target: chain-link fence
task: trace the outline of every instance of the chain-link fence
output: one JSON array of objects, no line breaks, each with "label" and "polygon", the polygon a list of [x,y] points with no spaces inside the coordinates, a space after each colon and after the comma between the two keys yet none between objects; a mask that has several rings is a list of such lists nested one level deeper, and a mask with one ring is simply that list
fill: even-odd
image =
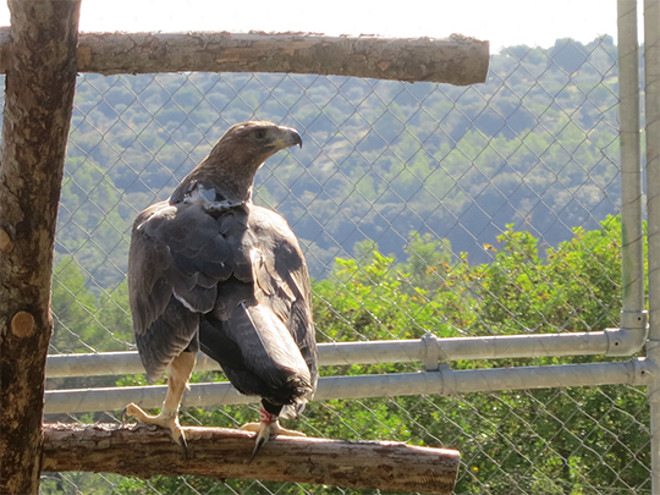
[{"label": "chain-link fence", "polygon": [[[56,327],[51,343],[51,354],[130,350],[133,344],[125,278],[130,226],[134,217],[145,205],[167,197],[175,184],[201,160],[229,125],[257,117],[295,127],[302,133],[304,148],[273,156],[258,174],[255,201],[280,210],[302,241],[312,274],[317,335],[320,342],[419,338],[428,331],[440,337],[549,333],[600,330],[618,325],[621,308],[621,228],[616,45],[607,36],[586,44],[561,39],[551,48],[510,47],[492,56],[487,83],[466,87],[334,77],[266,74],[182,74],[123,76],[83,75],[78,82],[57,231],[52,304]],[[456,494],[650,494],[648,406],[643,389],[626,386],[602,386],[466,394],[447,398],[433,395],[311,402],[297,427],[312,435],[351,439],[387,439],[456,448],[463,453]],[[149,494],[284,493],[355,493],[337,488],[187,477],[142,480],[84,473],[45,473],[41,493]],[[184,409],[181,423],[237,426],[257,416],[254,405]],[[144,384],[142,375],[49,379],[47,389]],[[598,356],[453,362],[456,369],[598,361]],[[419,370],[419,363],[325,366],[322,376]],[[101,414],[53,415],[47,419],[65,421],[118,421],[117,410]],[[196,372],[194,381],[222,379],[218,373]]]}]

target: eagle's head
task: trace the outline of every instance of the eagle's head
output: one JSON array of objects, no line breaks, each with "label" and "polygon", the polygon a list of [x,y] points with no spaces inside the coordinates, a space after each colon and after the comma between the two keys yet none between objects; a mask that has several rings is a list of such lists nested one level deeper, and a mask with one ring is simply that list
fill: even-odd
[{"label": "eagle's head", "polygon": [[[241,166],[254,171],[269,157],[278,151],[296,145],[302,147],[302,139],[297,130],[289,127],[280,126],[268,121],[249,121],[231,126],[216,145],[209,156],[210,158],[217,154],[226,159],[230,156],[231,160],[223,161],[225,166]],[[230,161],[235,162],[230,165]]]},{"label": "eagle's head", "polygon": [[197,184],[201,184],[206,189],[214,189],[228,199],[243,201],[250,199],[252,186],[256,172],[266,159],[278,151],[296,145],[302,146],[302,139],[297,130],[265,121],[249,121],[231,126],[214,147],[208,157],[199,164],[174,192],[171,199],[175,201]]}]

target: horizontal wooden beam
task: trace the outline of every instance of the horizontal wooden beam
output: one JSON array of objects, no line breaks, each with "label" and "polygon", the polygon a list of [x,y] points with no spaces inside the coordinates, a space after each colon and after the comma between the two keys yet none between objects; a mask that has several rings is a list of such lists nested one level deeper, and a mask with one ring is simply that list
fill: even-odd
[{"label": "horizontal wooden beam", "polygon": [[176,475],[191,474],[224,479],[258,479],[268,481],[313,483],[355,488],[365,488],[436,494],[451,494],[457,477],[460,455],[457,451],[449,449],[413,446],[401,443],[377,441],[349,441],[307,437],[277,437],[270,440],[259,452],[253,461],[249,462],[254,443],[254,433],[226,428],[184,427],[188,445],[186,452],[173,442],[168,431],[152,426],[125,426],[109,424],[84,425],[80,424],[45,424],[42,471],[75,471],[104,472],[146,478],[156,475]]},{"label": "horizontal wooden beam", "polygon": [[[417,38],[413,39],[382,38],[374,36],[346,36],[332,37],[309,33],[277,33],[273,34],[252,32],[244,34],[191,32],[186,33],[83,33],[79,35],[78,58],[78,71],[104,74],[182,72],[265,72],[322,74],[409,81],[427,81],[465,85],[484,82],[487,74],[489,61],[489,42],[452,34],[448,39]],[[7,68],[9,37],[8,28],[0,28],[0,72],[4,73]]]}]

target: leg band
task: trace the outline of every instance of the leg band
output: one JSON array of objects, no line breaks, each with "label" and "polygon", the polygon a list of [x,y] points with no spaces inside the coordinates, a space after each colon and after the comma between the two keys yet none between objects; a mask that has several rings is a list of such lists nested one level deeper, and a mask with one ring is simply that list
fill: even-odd
[{"label": "leg band", "polygon": [[259,412],[259,419],[261,423],[267,424],[271,424],[276,422],[278,417],[268,412],[261,405]]}]

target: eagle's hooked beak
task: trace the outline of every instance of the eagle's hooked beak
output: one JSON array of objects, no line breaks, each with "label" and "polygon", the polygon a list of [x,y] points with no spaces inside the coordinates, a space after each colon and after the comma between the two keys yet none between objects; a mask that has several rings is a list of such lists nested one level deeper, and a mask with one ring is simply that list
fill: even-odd
[{"label": "eagle's hooked beak", "polygon": [[273,126],[268,131],[268,139],[267,148],[276,151],[284,149],[297,145],[302,148],[302,138],[296,129],[290,127],[278,126]]},{"label": "eagle's hooked beak", "polygon": [[286,135],[287,135],[290,142],[289,146],[298,145],[300,149],[301,148],[303,143],[300,135],[296,129],[287,127],[286,130]]}]

